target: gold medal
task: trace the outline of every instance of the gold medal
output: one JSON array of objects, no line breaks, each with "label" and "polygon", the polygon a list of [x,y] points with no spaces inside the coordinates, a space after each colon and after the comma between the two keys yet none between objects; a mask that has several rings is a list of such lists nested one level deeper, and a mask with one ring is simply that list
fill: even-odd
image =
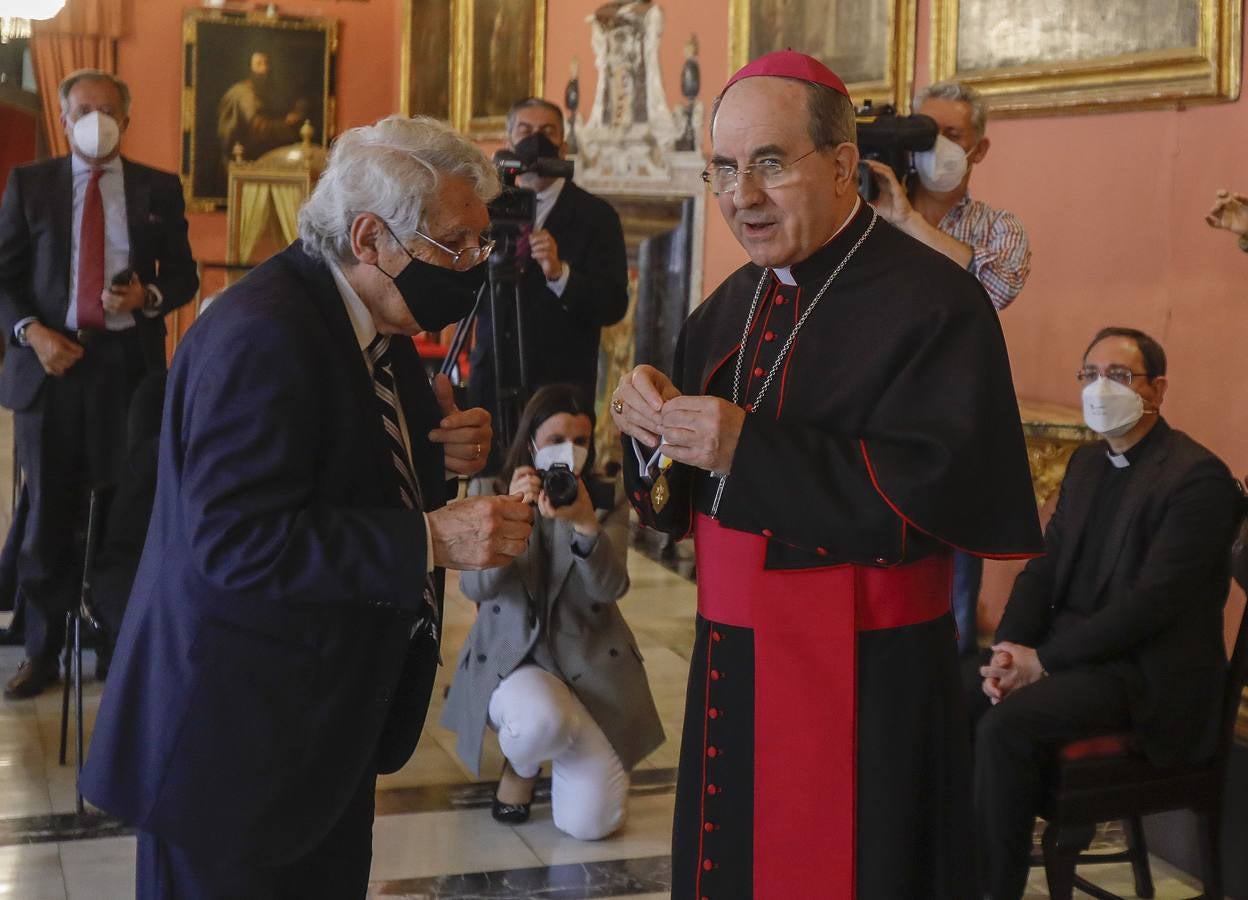
[{"label": "gold medal", "polygon": [[668,501],[670,494],[669,487],[664,473],[660,473],[654,482],[650,494],[652,506],[655,513],[660,513]]}]

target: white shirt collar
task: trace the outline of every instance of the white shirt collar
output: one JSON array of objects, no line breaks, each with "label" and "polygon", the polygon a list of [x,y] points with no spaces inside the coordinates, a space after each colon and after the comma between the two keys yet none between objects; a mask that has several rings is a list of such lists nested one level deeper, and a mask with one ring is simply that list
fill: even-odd
[{"label": "white shirt collar", "polygon": [[[785,286],[796,286],[797,282],[791,272],[791,266],[772,268],[774,276]],[[860,196],[856,196],[854,206],[846,218],[823,246],[835,239],[849,224],[858,212],[862,201]]]},{"label": "white shirt collar", "polygon": [[[86,173],[97,167],[83,159],[76,153],[71,152],[72,166],[72,173],[77,174]],[[122,160],[119,154],[111,160],[98,165],[105,173],[110,173],[119,174],[123,171]]]},{"label": "white shirt collar", "polygon": [[366,350],[379,332],[369,311],[338,265],[330,260],[328,265],[345,307],[361,351]]},{"label": "white shirt collar", "polygon": [[1112,451],[1107,450],[1106,455],[1108,459],[1114,467],[1120,469],[1130,467],[1131,463],[1126,454],[1116,454]]},{"label": "white shirt collar", "polygon": [[558,178],[541,191],[536,192],[536,196],[539,203],[549,202],[553,204],[560,194],[566,182],[566,178]]}]

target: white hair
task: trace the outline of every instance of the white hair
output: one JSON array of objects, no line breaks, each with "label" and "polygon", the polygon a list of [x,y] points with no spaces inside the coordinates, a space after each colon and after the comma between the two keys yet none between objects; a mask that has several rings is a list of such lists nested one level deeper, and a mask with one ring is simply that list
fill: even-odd
[{"label": "white hair", "polygon": [[407,117],[393,115],[370,125],[348,129],[333,142],[325,169],[299,215],[299,234],[305,251],[315,257],[347,265],[356,263],[351,247],[350,228],[357,215],[367,212],[382,218],[399,238],[409,238],[423,226],[427,205],[443,176],[468,178],[481,200],[489,202],[501,189],[496,171],[482,151],[447,125],[430,117]]},{"label": "white hair", "polygon": [[944,81],[931,84],[917,93],[914,100],[914,108],[916,112],[928,99],[942,99],[965,103],[971,108],[971,124],[977,136],[982,137],[985,132],[988,115],[988,108],[982,96],[976,89],[957,81]]}]

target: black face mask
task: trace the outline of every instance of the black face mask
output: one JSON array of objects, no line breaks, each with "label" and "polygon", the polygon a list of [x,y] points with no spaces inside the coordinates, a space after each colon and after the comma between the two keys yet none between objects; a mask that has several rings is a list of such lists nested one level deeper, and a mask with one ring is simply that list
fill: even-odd
[{"label": "black face mask", "polygon": [[412,255],[396,237],[396,241],[410,260],[409,265],[393,277],[378,265],[379,270],[393,281],[409,310],[423,331],[437,331],[464,318],[472,311],[478,292],[485,280],[486,267],[483,263],[465,271],[458,271],[427,263]]},{"label": "black face mask", "polygon": [[516,156],[527,166],[532,166],[537,159],[544,159],[559,158],[559,148],[544,132],[536,132],[516,143],[513,149]]}]

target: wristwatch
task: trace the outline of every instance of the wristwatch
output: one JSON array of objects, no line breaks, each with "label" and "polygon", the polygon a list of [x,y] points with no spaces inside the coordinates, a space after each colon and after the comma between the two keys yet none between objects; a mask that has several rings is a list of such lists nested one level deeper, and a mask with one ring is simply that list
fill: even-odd
[{"label": "wristwatch", "polygon": [[30,326],[37,322],[33,319],[22,324],[18,329],[15,336],[19,346],[24,347],[30,347],[27,337],[27,333]]},{"label": "wristwatch", "polygon": [[161,296],[148,285],[144,285],[144,296],[143,309],[150,311],[160,308],[162,300]]}]

